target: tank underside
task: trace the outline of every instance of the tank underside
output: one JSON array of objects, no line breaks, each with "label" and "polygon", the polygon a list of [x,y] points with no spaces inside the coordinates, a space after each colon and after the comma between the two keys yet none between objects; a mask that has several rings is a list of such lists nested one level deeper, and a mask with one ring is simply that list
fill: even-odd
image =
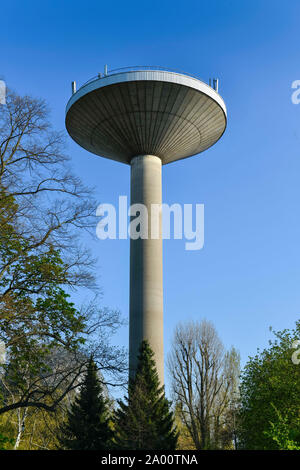
[{"label": "tank underside", "polygon": [[97,155],[129,164],[132,158],[137,155],[157,155],[164,164],[202,152],[214,144],[222,135],[226,127],[226,108],[222,104],[221,99],[218,94],[204,83],[194,79],[190,79],[191,83],[197,82],[203,85],[201,90],[187,84],[178,83],[178,77],[173,81],[149,79],[141,79],[137,80],[133,78],[122,82],[122,78],[116,82],[103,85],[105,78],[98,80],[100,86],[84,87],[73,95],[67,108],[66,119],[66,126],[70,135],[80,146]]}]

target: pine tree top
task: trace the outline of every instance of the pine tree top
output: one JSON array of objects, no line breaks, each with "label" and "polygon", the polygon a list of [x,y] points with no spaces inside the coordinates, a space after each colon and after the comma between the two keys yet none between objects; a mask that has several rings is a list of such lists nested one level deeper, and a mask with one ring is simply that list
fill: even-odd
[{"label": "pine tree top", "polygon": [[124,402],[119,400],[119,408],[116,413],[115,427],[117,448],[124,450],[126,449],[165,450],[175,450],[178,436],[174,424],[173,414],[170,410],[170,404],[164,394],[164,387],[160,385],[158,374],[156,368],[153,351],[147,341],[143,341],[140,347],[138,359],[138,365],[135,377],[130,380],[128,394]]},{"label": "pine tree top", "polygon": [[64,448],[75,450],[109,450],[111,441],[112,433],[109,423],[107,400],[103,395],[103,388],[97,374],[97,368],[91,356],[80,392],[72,404],[67,416],[67,421],[61,428],[61,433],[60,442]]}]

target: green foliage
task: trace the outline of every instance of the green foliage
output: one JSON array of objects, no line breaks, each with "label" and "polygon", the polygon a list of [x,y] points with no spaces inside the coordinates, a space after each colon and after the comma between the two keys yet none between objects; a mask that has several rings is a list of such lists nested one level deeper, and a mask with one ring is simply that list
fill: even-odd
[{"label": "green foliage", "polygon": [[15,216],[18,206],[14,198],[5,191],[0,184],[0,338],[6,346],[10,358],[9,371],[11,378],[19,382],[24,375],[19,372],[25,370],[31,374],[40,371],[45,364],[44,359],[52,348],[63,345],[69,348],[75,348],[83,341],[79,334],[84,328],[84,317],[75,309],[74,304],[69,301],[69,297],[64,291],[61,286],[68,283],[68,265],[63,262],[59,251],[48,245],[42,248],[36,246],[33,240],[20,234],[20,224],[16,221]]},{"label": "green foliage", "polygon": [[22,376],[19,372],[26,367],[27,373],[34,374],[46,368],[46,360],[51,350],[62,345],[70,349],[77,348],[84,341],[79,333],[84,329],[84,318],[75,308],[73,303],[69,302],[69,296],[59,286],[45,289],[44,296],[33,299],[28,297],[7,299],[0,310],[1,323],[0,328],[0,337],[8,347],[10,360],[7,369],[11,378],[18,383]]},{"label": "green foliage", "polygon": [[80,394],[76,398],[67,414],[67,421],[61,427],[59,435],[59,440],[62,447],[69,450],[107,450],[111,447],[112,432],[109,425],[109,420],[107,404],[107,400],[104,398],[101,384],[97,376],[97,369],[91,358]]},{"label": "green foliage", "polygon": [[[65,289],[85,287],[97,289],[92,271],[94,260],[77,239],[83,228],[90,230],[94,220],[94,203],[91,192],[72,172],[67,162],[62,135],[53,130],[49,120],[47,108],[43,100],[37,100],[28,96],[20,97],[8,91],[5,109],[0,114],[0,321],[0,341],[4,343],[6,351],[6,362],[0,369],[0,394],[1,398],[0,417],[4,414],[6,423],[11,417],[13,422],[13,434],[18,448],[25,444],[31,425],[33,430],[38,428],[37,422],[43,411],[55,414],[59,406],[76,388],[87,359],[86,350],[101,358],[102,368],[115,377],[122,375],[123,349],[110,346],[107,331],[114,332],[120,322],[117,312],[104,311],[96,306],[96,301],[77,309],[68,296]],[[48,436],[41,425],[37,446],[47,447]],[[34,431],[27,440],[32,445]],[[19,417],[24,414],[24,423]],[[5,428],[3,435],[8,435]]]},{"label": "green foliage", "polygon": [[5,436],[0,433],[0,450],[9,450],[13,444],[14,442],[15,441],[11,438]]},{"label": "green foliage", "polygon": [[127,450],[175,450],[178,438],[178,434],[174,424],[173,414],[170,410],[170,404],[164,395],[164,388],[159,386],[159,380],[153,357],[154,355],[148,343],[143,341],[140,348],[138,366],[135,377],[129,384],[128,397],[125,398],[125,402],[119,401],[119,408],[116,413],[115,420],[115,444],[117,449]]},{"label": "green foliage", "polygon": [[195,445],[192,437],[187,426],[184,422],[182,418],[182,406],[183,405],[178,402],[175,407],[174,415],[175,417],[175,421],[176,427],[178,431],[178,438],[177,447],[175,447],[179,450],[196,450],[196,446]]},{"label": "green foliage", "polygon": [[275,340],[270,342],[270,346],[249,360],[244,369],[241,379],[241,403],[239,439],[242,446],[247,449],[278,449],[283,446],[287,447],[289,440],[293,441],[295,446],[300,446],[300,429],[299,425],[300,409],[300,365],[291,360],[295,354],[294,341],[299,340],[300,334],[300,322],[297,322],[294,330],[285,330],[281,332],[275,332]]},{"label": "green foliage", "polygon": [[13,410],[8,413],[0,414],[0,433],[10,438],[10,444],[5,448],[10,449],[14,448],[20,424],[19,420],[25,415],[27,416],[22,423],[21,428],[22,429],[19,443],[16,450],[56,450],[58,443],[56,433],[57,435],[57,428],[64,420],[66,412],[63,406],[61,406],[54,412],[48,412],[42,409],[34,408]]},{"label": "green foliage", "polygon": [[296,422],[298,431],[295,429],[291,429],[289,423],[289,417],[287,414],[283,415],[278,411],[274,405],[273,406],[276,413],[277,417],[276,421],[270,423],[270,429],[267,431],[265,431],[265,435],[275,441],[278,446],[279,450],[300,450],[300,445],[296,443],[294,439],[299,439],[300,416]]},{"label": "green foliage", "polygon": [[[88,308],[84,307],[79,311],[72,302],[63,287],[76,285],[77,278],[72,271],[73,261],[64,259],[64,252],[54,248],[51,242],[38,247],[30,237],[25,238],[17,232],[18,224],[12,223],[16,204],[12,196],[0,201],[0,242],[0,283],[0,340],[5,344],[7,361],[3,366],[0,381],[0,395],[3,394],[3,402],[0,407],[0,413],[9,412],[20,407],[33,407],[53,412],[68,391],[77,386],[76,374],[80,374],[81,363],[87,361],[83,352],[88,342],[95,354],[99,355],[100,350],[103,367],[109,372],[114,371],[120,372],[122,359],[122,349],[110,347],[107,331],[113,332],[120,323],[119,314],[108,310],[100,310],[91,303]],[[71,359],[64,363],[53,360],[57,350]],[[98,337],[95,341],[90,340],[93,335]]]}]

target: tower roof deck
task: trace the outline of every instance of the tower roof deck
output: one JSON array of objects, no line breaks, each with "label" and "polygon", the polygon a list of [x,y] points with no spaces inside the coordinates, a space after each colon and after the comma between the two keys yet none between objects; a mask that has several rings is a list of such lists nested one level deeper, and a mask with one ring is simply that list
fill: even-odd
[{"label": "tower roof deck", "polygon": [[219,140],[226,128],[227,114],[225,103],[215,89],[201,80],[193,76],[163,68],[150,66],[139,66],[113,70],[104,75],[93,77],[73,94],[67,104],[66,111],[66,127],[71,137],[85,149],[97,155],[129,164],[132,158],[137,155],[147,154],[159,156],[164,164],[201,153]]}]

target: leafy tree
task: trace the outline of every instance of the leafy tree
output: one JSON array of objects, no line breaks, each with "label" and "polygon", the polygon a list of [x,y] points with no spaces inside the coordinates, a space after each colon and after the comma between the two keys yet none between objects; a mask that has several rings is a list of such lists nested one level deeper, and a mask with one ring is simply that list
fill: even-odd
[{"label": "leafy tree", "polygon": [[72,173],[67,165],[68,158],[64,155],[64,142],[61,134],[54,131],[49,123],[47,107],[44,102],[27,96],[20,97],[8,90],[6,106],[0,112],[0,339],[5,345],[9,361],[1,378],[2,386],[11,391],[12,381],[23,399],[7,404],[7,392],[0,413],[20,406],[27,407],[28,402],[41,404],[45,393],[38,387],[28,392],[24,379],[26,373],[26,383],[45,367],[45,358],[52,348],[57,346],[75,349],[81,342],[83,332],[86,328],[86,319],[69,300],[64,288],[68,287],[91,286],[93,282],[91,263],[85,251],[79,248],[76,232],[78,228],[88,227],[91,222],[92,204],[88,201],[89,192]]},{"label": "leafy tree", "polygon": [[299,353],[295,349],[299,343],[300,333],[300,322],[298,321],[294,330],[284,330],[280,332],[274,332],[275,340],[270,341],[269,347],[258,352],[256,356],[250,358],[243,371],[241,378],[241,402],[239,439],[242,446],[247,449],[275,449],[288,448],[290,444],[296,447],[300,445],[300,428],[299,424],[300,408],[300,376]]},{"label": "leafy tree", "polygon": [[125,398],[125,402],[118,400],[119,406],[115,418],[115,443],[117,448],[124,450],[174,450],[176,447],[178,435],[174,422],[173,414],[170,410],[170,404],[164,395],[164,388],[160,386],[157,371],[155,366],[154,355],[147,341],[143,341],[140,348],[139,354],[137,371],[134,379],[130,380],[129,384],[128,397]]},{"label": "leafy tree", "polygon": [[22,305],[20,301],[20,310],[14,310],[8,322],[0,322],[0,338],[4,338],[7,354],[7,362],[1,366],[2,372],[0,376],[0,391],[3,395],[3,400],[0,406],[0,414],[21,408],[41,408],[52,413],[69,393],[80,385],[82,381],[82,374],[86,367],[91,352],[100,369],[105,371],[106,378],[113,385],[117,382],[124,382],[123,374],[125,369],[125,354],[123,350],[109,343],[109,339],[114,332],[122,323],[119,312],[108,309],[101,309],[93,303],[78,311],[62,289],[57,288],[48,292],[44,298],[39,297],[29,308],[21,310]]},{"label": "leafy tree", "polygon": [[[61,133],[54,131],[49,121],[49,113],[45,102],[28,96],[21,97],[8,90],[6,106],[1,109],[0,118],[0,302],[7,293],[25,291],[36,294],[48,273],[49,277],[70,286],[91,286],[94,282],[90,269],[91,261],[87,253],[78,242],[78,229],[91,227],[93,221],[94,203],[91,197],[91,193],[72,172],[68,164],[69,159],[64,152],[64,139]],[[32,259],[36,263],[40,255],[47,253],[50,249],[59,252],[64,261],[59,272],[43,272],[43,278],[38,276],[42,273],[38,270],[35,277],[32,263]]]},{"label": "leafy tree", "polygon": [[67,415],[67,422],[61,427],[59,441],[63,448],[71,450],[107,450],[111,447],[112,432],[109,425],[107,402],[103,395],[103,390],[97,374],[97,368],[91,357],[87,372],[79,396],[76,397]]},{"label": "leafy tree", "polygon": [[[12,438],[13,448],[23,450],[56,450],[59,444],[57,438],[57,430],[66,419],[68,411],[72,402],[78,394],[78,390],[83,381],[89,360],[81,351],[74,352],[65,350],[64,348],[57,348],[52,350],[50,355],[47,358],[47,367],[49,370],[44,374],[40,373],[40,377],[36,375],[32,384],[28,383],[28,387],[30,387],[33,393],[39,386],[39,391],[49,391],[49,397],[44,397],[40,403],[35,395],[37,402],[35,406],[19,407],[6,412],[0,415],[0,433]],[[20,388],[16,387],[14,383],[10,383],[7,392],[9,391],[8,403],[16,403],[20,395]],[[108,396],[107,388],[104,382],[102,385],[104,392],[104,396]],[[103,361],[99,366],[99,375],[104,380],[100,371],[104,365]],[[53,406],[55,400],[60,400],[54,408]],[[102,352],[101,357],[106,362],[107,360]],[[29,377],[24,374],[23,378],[29,381]],[[41,404],[43,407],[36,406]],[[74,378],[73,386],[71,384]]]},{"label": "leafy tree", "polygon": [[[0,414],[21,408],[27,412],[28,407],[42,408],[52,412],[68,392],[79,385],[81,375],[91,351],[104,369],[118,376],[123,366],[124,353],[119,349],[109,345],[107,330],[112,333],[121,323],[119,313],[97,308],[95,303],[79,309],[71,302],[66,290],[83,287],[96,288],[91,268],[94,264],[87,251],[83,249],[78,241],[78,233],[93,226],[94,203],[90,192],[70,170],[67,157],[64,153],[64,140],[61,134],[54,131],[49,121],[47,107],[44,102],[27,96],[21,97],[8,91],[7,104],[0,112],[0,339],[5,345],[8,359],[0,376],[0,391],[5,395],[0,407]],[[57,368],[48,362],[53,351],[58,348],[73,354],[75,360],[66,367],[61,362]],[[94,336],[98,337],[93,346],[87,340]],[[77,354],[84,348],[84,354]]]}]

